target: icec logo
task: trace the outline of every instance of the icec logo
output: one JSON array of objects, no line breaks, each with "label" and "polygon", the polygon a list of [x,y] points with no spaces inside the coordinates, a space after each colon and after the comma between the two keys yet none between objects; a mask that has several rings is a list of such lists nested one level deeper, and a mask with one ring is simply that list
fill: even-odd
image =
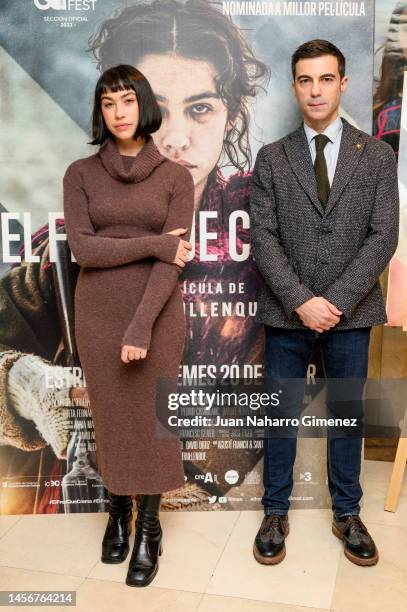
[{"label": "icec logo", "polygon": [[226,482],[230,484],[236,484],[239,478],[239,475],[237,471],[233,469],[231,469],[226,472],[224,477]]},{"label": "icec logo", "polygon": [[50,9],[62,11],[68,11],[72,10],[81,11],[95,10],[95,5],[98,0],[33,0],[35,7],[41,10],[46,10]]}]

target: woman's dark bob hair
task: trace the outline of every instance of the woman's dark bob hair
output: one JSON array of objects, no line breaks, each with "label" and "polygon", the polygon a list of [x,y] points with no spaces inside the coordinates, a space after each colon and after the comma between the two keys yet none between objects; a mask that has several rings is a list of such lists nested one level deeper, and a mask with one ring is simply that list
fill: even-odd
[{"label": "woman's dark bob hair", "polygon": [[133,136],[134,140],[141,136],[145,137],[150,134],[155,132],[160,128],[162,120],[161,112],[151,87],[145,76],[136,68],[130,65],[122,64],[105,70],[98,80],[95,88],[93,112],[92,115],[92,132],[93,140],[88,144],[97,145],[102,145],[109,138],[113,138],[112,133],[108,129],[104,120],[101,108],[101,98],[104,93],[129,90],[133,90],[136,95],[139,108],[139,119],[138,126]]}]

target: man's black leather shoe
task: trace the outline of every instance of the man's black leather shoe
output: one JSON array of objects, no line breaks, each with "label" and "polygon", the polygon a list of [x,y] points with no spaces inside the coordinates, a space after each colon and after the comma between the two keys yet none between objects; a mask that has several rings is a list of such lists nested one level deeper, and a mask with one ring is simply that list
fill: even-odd
[{"label": "man's black leather shoe", "polygon": [[355,564],[362,566],[368,566],[375,565],[378,561],[379,557],[377,548],[366,527],[361,520],[359,515],[347,516],[340,518],[336,518],[334,514],[332,528],[333,533],[340,539],[344,541],[344,552],[346,557]]},{"label": "man's black leather shoe", "polygon": [[260,528],[256,536],[253,548],[253,552],[254,556],[259,563],[266,564],[276,564],[282,561],[286,555],[285,542],[285,538],[289,532],[289,528],[288,515],[281,515],[273,514],[264,518]]},{"label": "man's black leather shoe", "polygon": [[127,495],[117,495],[108,491],[109,501],[109,516],[107,525],[102,543],[102,552],[101,561],[104,563],[122,563],[126,558],[129,551],[129,536],[131,532],[132,514],[132,508],[133,504],[131,496]]}]

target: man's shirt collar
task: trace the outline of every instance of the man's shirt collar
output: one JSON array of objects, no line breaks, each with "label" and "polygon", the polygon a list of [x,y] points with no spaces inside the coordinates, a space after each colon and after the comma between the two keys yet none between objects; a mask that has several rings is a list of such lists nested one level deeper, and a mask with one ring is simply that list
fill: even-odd
[{"label": "man's shirt collar", "polygon": [[[322,133],[328,137],[333,144],[343,128],[342,118],[339,115]],[[309,146],[312,140],[319,133],[309,126],[304,121],[303,125],[306,135],[308,144]]]}]

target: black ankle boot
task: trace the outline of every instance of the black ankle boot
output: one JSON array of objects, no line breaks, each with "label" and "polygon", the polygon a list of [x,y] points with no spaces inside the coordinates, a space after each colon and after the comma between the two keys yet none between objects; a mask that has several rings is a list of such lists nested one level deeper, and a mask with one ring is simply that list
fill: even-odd
[{"label": "black ankle boot", "polygon": [[129,551],[129,537],[132,527],[132,499],[130,495],[117,495],[108,491],[109,501],[109,517],[102,544],[102,554],[101,561],[104,563],[122,563],[126,558]]},{"label": "black ankle boot", "polygon": [[153,580],[158,570],[158,557],[162,552],[162,531],[159,519],[159,510],[161,498],[161,494],[153,495],[137,495],[137,508],[138,512],[135,524],[135,540],[126,580],[126,585],[139,587],[146,586]]}]

